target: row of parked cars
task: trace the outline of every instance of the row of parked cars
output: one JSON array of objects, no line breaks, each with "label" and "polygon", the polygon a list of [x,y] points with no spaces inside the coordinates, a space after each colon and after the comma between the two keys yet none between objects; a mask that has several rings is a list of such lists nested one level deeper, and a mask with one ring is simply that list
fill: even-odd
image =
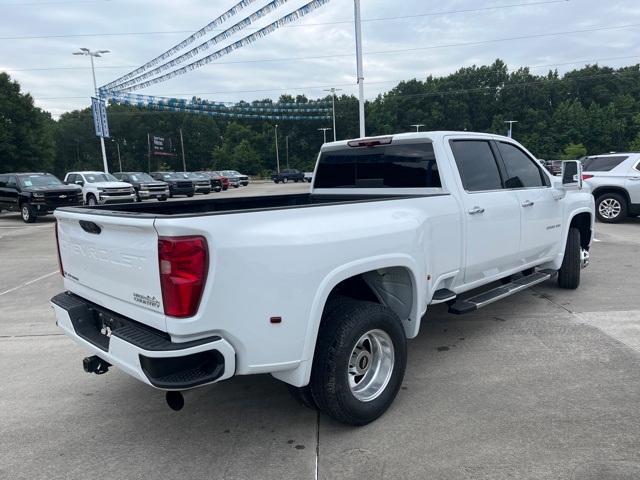
[{"label": "row of parked cars", "polygon": [[96,171],[79,171],[66,173],[64,181],[49,173],[14,173],[0,174],[0,210],[19,211],[25,223],[34,223],[37,218],[51,213],[58,207],[67,206],[133,202],[154,199],[161,201],[180,195],[192,197],[196,194],[207,194],[212,191],[220,192],[231,187],[237,188],[249,185],[249,177],[234,171],[174,172],[161,171],[148,173],[140,172],[120,172],[112,174]]}]

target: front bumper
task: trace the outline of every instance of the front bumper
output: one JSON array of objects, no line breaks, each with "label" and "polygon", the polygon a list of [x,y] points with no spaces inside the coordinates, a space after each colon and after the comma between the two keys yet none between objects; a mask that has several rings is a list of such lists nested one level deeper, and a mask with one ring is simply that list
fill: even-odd
[{"label": "front bumper", "polygon": [[138,192],[138,196],[142,199],[162,198],[170,196],[169,195],[169,189],[161,191],[153,190],[139,190]]},{"label": "front bumper", "polygon": [[57,325],[69,336],[97,356],[145,383],[163,390],[183,390],[220,381],[232,377],[235,372],[235,352],[232,346],[218,335],[183,343],[174,343],[168,335],[103,308],[69,292],[65,292],[57,295],[50,300],[55,313]]},{"label": "front bumper", "polygon": [[132,193],[127,195],[112,195],[100,193],[99,196],[99,204],[126,203],[131,203],[136,201],[136,194]]}]

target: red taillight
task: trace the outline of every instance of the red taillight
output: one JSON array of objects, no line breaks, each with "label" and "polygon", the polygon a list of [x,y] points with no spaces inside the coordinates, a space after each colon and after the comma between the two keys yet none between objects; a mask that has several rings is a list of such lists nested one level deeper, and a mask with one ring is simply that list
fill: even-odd
[{"label": "red taillight", "polygon": [[160,237],[158,241],[158,247],[160,278],[165,315],[182,318],[195,315],[199,305],[206,279],[208,268],[208,251],[206,239],[201,236],[190,236],[186,237]]},{"label": "red taillight", "polygon": [[582,179],[583,181],[586,180],[590,179],[594,177],[594,175],[590,174],[582,174]]},{"label": "red taillight", "polygon": [[57,251],[57,256],[58,260],[59,270],[62,276],[64,276],[63,264],[62,264],[60,248],[59,236],[58,229],[58,225],[57,220],[54,226],[54,227]]}]

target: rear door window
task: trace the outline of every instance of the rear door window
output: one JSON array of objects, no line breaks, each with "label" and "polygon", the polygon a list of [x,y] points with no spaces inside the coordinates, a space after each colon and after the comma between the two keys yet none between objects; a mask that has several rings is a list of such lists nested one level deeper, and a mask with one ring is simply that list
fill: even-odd
[{"label": "rear door window", "polygon": [[547,186],[547,178],[543,174],[540,167],[536,164],[534,160],[527,155],[515,145],[503,142],[498,142],[497,144],[506,170],[507,176],[505,180],[505,187],[510,189],[527,188],[531,188]]},{"label": "rear door window", "polygon": [[404,144],[384,146],[369,148],[348,148],[323,152],[319,162],[315,182],[315,188],[441,188],[441,183],[432,143],[421,143],[419,144]]},{"label": "rear door window", "polygon": [[469,192],[474,192],[498,190],[503,188],[502,181],[496,160],[488,140],[452,140],[450,143],[459,173],[465,190]]},{"label": "rear door window", "polygon": [[628,158],[628,156],[619,156],[610,156],[590,157],[586,159],[583,163],[583,171],[596,172],[603,172],[610,171],[616,167]]}]

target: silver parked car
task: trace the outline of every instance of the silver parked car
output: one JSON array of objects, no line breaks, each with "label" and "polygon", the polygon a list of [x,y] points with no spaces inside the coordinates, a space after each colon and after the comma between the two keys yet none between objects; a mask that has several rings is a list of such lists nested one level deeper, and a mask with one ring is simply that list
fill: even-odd
[{"label": "silver parked car", "polygon": [[640,215],[640,153],[612,153],[608,154],[586,157],[583,161],[583,178],[591,187],[596,203],[596,216],[600,221],[608,223],[617,223],[630,216]]}]

